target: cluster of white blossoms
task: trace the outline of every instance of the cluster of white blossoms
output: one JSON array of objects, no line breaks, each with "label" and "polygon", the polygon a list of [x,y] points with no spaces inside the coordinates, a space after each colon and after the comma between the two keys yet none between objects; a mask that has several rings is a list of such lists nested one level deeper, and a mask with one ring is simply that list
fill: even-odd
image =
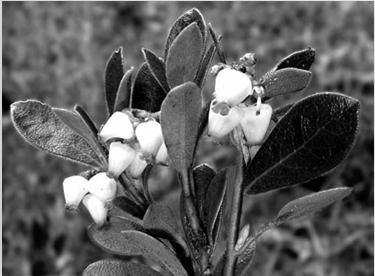
[{"label": "cluster of white blossoms", "polygon": [[[231,68],[224,68],[217,74],[215,84],[214,100],[212,100],[209,113],[208,130],[208,134],[216,138],[222,138],[231,132],[236,126],[240,125],[249,146],[257,145],[261,144],[264,138],[270,122],[272,113],[272,106],[261,103],[261,97],[263,94],[263,89],[259,86],[253,86],[250,77],[246,74]],[[257,104],[248,106],[242,102],[249,96],[254,94],[257,98]]]},{"label": "cluster of white blossoms", "polygon": [[107,202],[112,200],[116,196],[117,184],[116,180],[124,171],[133,178],[139,178],[150,161],[163,164],[167,164],[168,160],[168,155],[166,146],[163,139],[161,127],[159,123],[152,119],[142,122],[138,120],[131,120],[129,112],[115,112],[107,121],[99,133],[101,140],[108,145],[108,168],[107,172],[101,172],[88,179],[77,175],[66,178],[63,183],[64,193],[67,209],[77,209],[81,201],[86,207],[96,224],[103,225],[106,220],[107,214]]}]

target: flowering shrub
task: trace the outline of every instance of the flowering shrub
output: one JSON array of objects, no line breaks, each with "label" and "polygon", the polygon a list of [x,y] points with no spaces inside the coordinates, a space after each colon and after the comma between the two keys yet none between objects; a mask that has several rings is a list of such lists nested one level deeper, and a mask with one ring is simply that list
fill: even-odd
[{"label": "flowering shrub", "polygon": [[[242,204],[248,194],[254,195],[306,182],[330,171],[345,158],[354,142],[358,125],[359,101],[337,93],[318,93],[286,106],[273,108],[269,105],[273,97],[287,93],[302,91],[309,83],[311,76],[310,68],[316,53],[310,48],[291,54],[260,78],[256,77],[254,53],[246,53],[236,62],[229,64],[226,59],[220,37],[195,8],[177,18],[169,33],[163,58],[159,58],[150,50],[142,49],[145,61],[136,72],[133,67],[124,73],[122,48],[115,51],[108,61],[105,73],[105,93],[109,118],[99,129],[80,105],[75,106],[73,111],[51,107],[38,101],[30,100],[11,104],[12,121],[19,132],[30,144],[55,155],[90,167],[80,175],[67,177],[62,184],[68,210],[78,210],[82,202],[94,221],[87,230],[93,242],[115,257],[93,263],[86,268],[85,275],[246,275],[255,252],[257,239],[266,231],[287,221],[308,215],[350,194],[350,189],[343,187],[314,193],[292,201],[284,206],[274,219],[263,225],[254,226],[240,221]],[[181,230],[170,206],[154,201],[148,189],[148,183],[154,169],[160,166],[168,166],[176,171],[181,188],[180,204]],[[230,164],[220,169],[213,164],[197,164],[196,156],[201,138],[207,136],[221,146],[233,149],[237,154]],[[216,77],[212,101],[203,104],[201,94],[202,87],[215,54],[221,61],[210,70]],[[123,256],[143,256],[144,263],[124,261]],[[219,234],[226,230],[226,239]]]}]

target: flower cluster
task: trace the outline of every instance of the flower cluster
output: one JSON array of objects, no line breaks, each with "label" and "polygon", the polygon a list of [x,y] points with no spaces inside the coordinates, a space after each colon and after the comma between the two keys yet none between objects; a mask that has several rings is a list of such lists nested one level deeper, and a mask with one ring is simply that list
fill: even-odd
[{"label": "flower cluster", "polygon": [[133,178],[139,178],[142,174],[148,163],[153,163],[168,164],[168,155],[166,146],[163,139],[161,127],[159,123],[152,119],[141,121],[126,111],[117,111],[110,117],[102,128],[99,134],[100,139],[108,146],[108,168],[107,172],[101,172],[93,176],[89,180],[82,176],[72,176],[65,179],[63,183],[64,194],[67,208],[75,210],[82,201],[92,217],[96,224],[101,225],[105,222],[107,215],[107,206],[106,202],[110,201],[115,197],[117,188],[116,180],[124,171]]},{"label": "flower cluster", "polygon": [[[272,106],[262,103],[262,97],[264,93],[262,87],[253,84],[251,76],[234,68],[226,67],[218,72],[217,77],[216,75],[214,98],[211,103],[209,113],[208,130],[208,134],[216,138],[222,138],[231,132],[236,126],[240,125],[249,146],[257,145],[262,143],[270,122],[272,113]],[[244,100],[250,96],[257,98],[256,104],[247,105]]]}]

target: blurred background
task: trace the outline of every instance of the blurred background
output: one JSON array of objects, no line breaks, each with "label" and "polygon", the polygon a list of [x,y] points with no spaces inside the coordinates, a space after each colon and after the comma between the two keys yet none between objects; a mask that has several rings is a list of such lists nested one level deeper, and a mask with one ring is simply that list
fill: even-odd
[{"label": "blurred background", "polygon": [[[359,135],[353,150],[343,164],[331,173],[299,187],[269,193],[245,200],[246,216],[253,226],[275,215],[279,208],[288,201],[313,191],[344,185],[355,188],[353,194],[341,203],[332,206],[308,219],[295,221],[265,235],[258,245],[251,275],[311,275],[315,276],[336,275],[373,275],[373,169],[374,137],[373,133],[374,65],[374,2],[3,2],[3,83],[2,99],[3,139],[3,206],[3,275],[78,275],[88,264],[101,258],[104,254],[89,242],[84,228],[91,222],[87,215],[72,215],[65,212],[61,182],[64,178],[82,171],[83,167],[42,153],[24,142],[12,126],[9,117],[9,105],[14,101],[34,98],[57,107],[71,108],[76,103],[83,105],[98,123],[105,119],[105,104],[103,94],[103,72],[106,61],[114,49],[123,46],[127,65],[138,66],[142,61],[141,47],[150,48],[161,57],[169,27],[180,14],[193,7],[199,8],[205,17],[223,35],[228,60],[235,60],[247,52],[255,52],[258,58],[257,71],[259,76],[273,66],[278,60],[292,52],[310,46],[316,49],[317,57],[312,69],[314,74],[310,87],[301,93],[272,101],[274,107],[299,99],[306,95],[320,91],[337,91],[359,99],[361,106]],[[212,91],[212,79],[208,79],[206,92]]]}]

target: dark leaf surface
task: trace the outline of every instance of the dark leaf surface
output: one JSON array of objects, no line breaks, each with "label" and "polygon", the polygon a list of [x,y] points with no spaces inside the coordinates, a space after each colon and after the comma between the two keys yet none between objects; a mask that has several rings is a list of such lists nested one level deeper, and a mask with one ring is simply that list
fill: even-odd
[{"label": "dark leaf surface", "polygon": [[351,97],[336,93],[319,93],[303,99],[294,105],[277,124],[252,161],[246,168],[244,183],[248,193],[254,194],[306,182],[319,176],[329,171],[338,165],[347,155],[353,144],[356,135],[358,124],[359,102]]},{"label": "dark leaf surface", "polygon": [[114,199],[113,200],[113,204],[125,212],[129,213],[129,214],[142,219],[144,215],[144,211],[143,208],[134,203],[134,202],[125,196],[119,196]]},{"label": "dark leaf surface", "polygon": [[206,198],[207,191],[212,179],[213,179],[216,174],[216,173],[211,167],[206,164],[203,164],[199,165],[193,169],[193,174],[195,189],[195,197],[197,208],[199,214],[201,219],[204,220],[204,218],[203,211]]},{"label": "dark leaf surface", "polygon": [[119,233],[111,230],[111,227],[99,229],[95,226],[90,226],[88,230],[91,238],[96,244],[109,253],[124,256],[133,256],[140,255],[159,264],[164,273],[175,275],[188,275],[177,258],[171,251],[160,242],[154,238],[140,231],[126,230]]},{"label": "dark leaf surface", "polygon": [[236,262],[235,273],[235,275],[247,275],[249,274],[249,270],[251,266],[253,259],[255,255],[256,245],[255,241],[251,242],[239,256]]},{"label": "dark leaf surface", "polygon": [[311,72],[304,70],[292,68],[286,68],[280,70],[268,72],[260,81],[260,84],[264,86],[265,97],[272,97],[288,93],[291,93],[300,91],[307,87],[311,78]]},{"label": "dark leaf surface", "polygon": [[16,102],[11,105],[11,115],[14,125],[23,138],[32,145],[51,154],[76,162],[86,165],[96,167],[100,166],[100,162],[95,152],[85,140],[81,136],[77,134],[60,119],[53,111],[51,107],[38,101],[32,100],[24,101]]},{"label": "dark leaf surface", "polygon": [[204,83],[204,81],[207,74],[210,69],[209,67],[215,55],[216,51],[216,47],[214,43],[212,43],[210,47],[209,47],[207,51],[204,55],[200,65],[196,76],[194,82],[201,88]]},{"label": "dark leaf surface", "polygon": [[74,108],[74,109],[81,118],[85,123],[95,137],[97,137],[98,133],[98,129],[96,125],[91,118],[87,112],[83,107],[79,105],[75,105]]},{"label": "dark leaf surface", "polygon": [[284,58],[275,66],[274,71],[286,68],[295,68],[305,70],[309,70],[315,58],[315,49],[311,48],[310,48],[305,49],[300,51],[297,51]]},{"label": "dark leaf surface", "polygon": [[166,75],[166,70],[164,62],[159,58],[152,52],[150,50],[146,49],[143,48],[142,50],[144,58],[152,74],[159,84],[163,89],[165,93],[168,93],[170,89],[168,83]]},{"label": "dark leaf surface", "polygon": [[169,49],[174,41],[177,37],[186,27],[195,22],[199,28],[202,38],[205,38],[206,34],[206,25],[203,17],[201,13],[197,9],[193,8],[182,15],[176,20],[169,32],[165,48],[165,51],[164,60],[167,60],[168,52],[169,54]]},{"label": "dark leaf surface", "polygon": [[160,110],[161,103],[162,103],[166,95],[163,89],[155,79],[146,63],[143,63],[140,67],[134,80],[132,96],[131,107],[152,112],[156,112]]},{"label": "dark leaf surface", "polygon": [[222,63],[226,64],[226,58],[225,56],[223,47],[220,41],[220,38],[216,32],[213,28],[211,24],[209,23],[208,25],[210,34],[213,41],[216,47],[219,59]]},{"label": "dark leaf surface", "polygon": [[142,275],[147,276],[162,276],[162,274],[158,272],[143,264],[123,261],[124,260],[109,259],[101,260],[93,263],[88,266],[83,272],[83,276],[124,276],[138,276]]},{"label": "dark leaf surface", "polygon": [[149,207],[146,212],[143,219],[143,224],[146,229],[152,229],[156,230],[165,231],[174,235],[179,235],[179,230],[178,223],[175,217],[173,212],[170,207],[164,204],[156,202],[153,202]]},{"label": "dark leaf surface", "polygon": [[322,209],[327,206],[337,201],[341,200],[350,194],[352,189],[344,187],[341,187],[318,192],[299,198],[288,203],[279,211],[277,218],[278,222],[283,222],[294,219],[311,214]]},{"label": "dark leaf surface", "polygon": [[115,107],[115,111],[120,111],[125,108],[129,107],[131,97],[132,81],[134,77],[134,67],[132,67],[125,73],[119,85],[116,103]]},{"label": "dark leaf surface", "polygon": [[161,122],[162,130],[166,145],[168,150],[169,156],[175,167],[180,172],[190,167],[192,163],[197,140],[200,112],[201,114],[201,95],[199,87],[194,82],[188,82],[173,89],[167,96],[162,105],[161,112]]},{"label": "dark leaf surface", "polygon": [[293,105],[293,103],[289,104],[288,104],[284,106],[277,108],[273,110],[273,116],[275,116],[277,120],[281,119],[281,117],[283,117],[290,109]]},{"label": "dark leaf surface", "polygon": [[168,55],[166,61],[166,73],[168,82],[171,88],[173,88],[186,82],[194,80],[197,73],[201,58],[202,52],[202,47],[203,43],[201,34],[197,23],[193,23],[187,27],[179,34],[170,47]]},{"label": "dark leaf surface", "polygon": [[113,113],[115,106],[117,95],[119,85],[124,74],[122,49],[121,47],[113,53],[107,62],[105,73],[105,92],[108,110],[109,114]]}]

